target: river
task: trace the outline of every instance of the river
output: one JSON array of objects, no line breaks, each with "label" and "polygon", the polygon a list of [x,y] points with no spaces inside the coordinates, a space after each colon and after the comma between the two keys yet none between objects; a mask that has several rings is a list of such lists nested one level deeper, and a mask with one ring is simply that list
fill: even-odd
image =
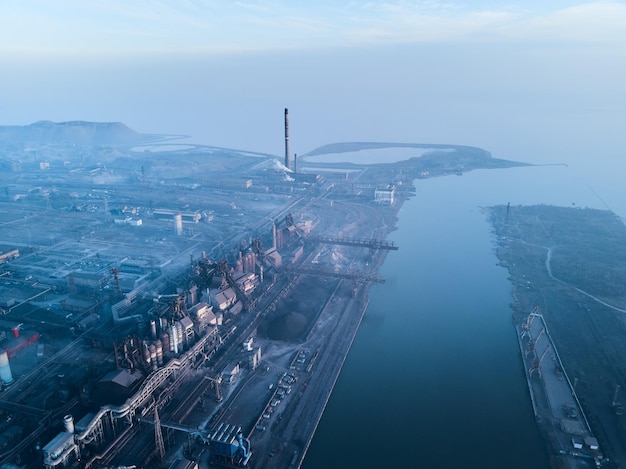
[{"label": "river", "polygon": [[475,171],[462,175],[416,181],[417,195],[405,202],[400,211],[398,229],[388,235],[401,249],[389,253],[380,272],[387,283],[371,287],[369,306],[303,465],[304,469],[325,468],[526,468],[541,469],[549,467],[547,452],[534,420],[519,349],[511,316],[511,287],[506,269],[497,265],[494,238],[482,207],[498,204],[548,204],[605,208],[594,193],[576,180],[564,165]]}]

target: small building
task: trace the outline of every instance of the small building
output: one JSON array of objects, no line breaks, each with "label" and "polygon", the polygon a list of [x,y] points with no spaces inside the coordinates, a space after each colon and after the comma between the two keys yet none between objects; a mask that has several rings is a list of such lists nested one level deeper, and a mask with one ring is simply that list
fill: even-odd
[{"label": "small building", "polygon": [[219,291],[215,294],[215,303],[218,309],[222,311],[226,310],[235,303],[236,299],[236,294],[234,290],[230,287],[226,288],[226,289]]},{"label": "small building", "polygon": [[599,445],[597,439],[594,437],[590,436],[586,436],[584,439],[584,443],[588,446],[590,450],[596,451],[599,449]]},{"label": "small building", "polygon": [[139,370],[134,370],[122,369],[112,371],[103,376],[95,385],[94,392],[94,400],[101,404],[108,404],[119,405],[123,403],[138,387],[144,376]]},{"label": "small building", "polygon": [[310,184],[314,184],[319,183],[323,181],[323,177],[318,173],[310,173],[296,172],[290,175],[298,182]]},{"label": "small building", "polygon": [[213,312],[213,307],[205,302],[200,302],[192,307],[188,310],[190,314],[196,321],[201,322],[205,322],[208,324],[215,325],[217,324],[215,315]]},{"label": "small building", "polygon": [[11,247],[5,246],[0,246],[0,264],[7,262],[18,257],[19,257],[19,249]]},{"label": "small building", "polygon": [[67,277],[69,286],[71,291],[83,291],[96,292],[103,288],[107,283],[108,279],[106,275],[102,273],[75,271],[67,275]]},{"label": "small building", "polygon": [[382,205],[393,205],[395,200],[396,188],[394,184],[389,184],[383,187],[379,187],[375,189],[375,203]]},{"label": "small building", "polygon": [[256,279],[258,279],[254,273],[238,273],[234,275],[234,279],[237,284],[245,293],[249,293],[255,289],[257,283]]},{"label": "small building", "polygon": [[5,308],[9,308],[15,305],[17,303],[16,302],[15,298],[3,296],[4,297],[0,297],[0,307]]},{"label": "small building", "polygon": [[119,287],[121,292],[126,293],[130,292],[140,287],[145,279],[146,278],[135,274],[122,273],[118,273],[118,281]]},{"label": "small building", "polygon": [[98,307],[98,302],[92,298],[80,296],[73,295],[66,298],[61,304],[61,308],[65,311],[78,314],[89,313],[95,311]]},{"label": "small building", "polygon": [[43,448],[43,462],[45,469],[53,469],[70,467],[78,459],[79,451],[79,446],[75,443],[73,433],[61,432]]},{"label": "small building", "polygon": [[141,226],[142,224],[142,220],[143,219],[139,218],[126,217],[122,219],[114,219],[114,223],[116,224],[134,226]]},{"label": "small building", "polygon": [[130,258],[126,258],[121,261],[119,267],[119,271],[124,273],[137,274],[141,275],[146,274],[152,271],[156,267],[152,263],[152,261],[148,261],[137,259]]},{"label": "small building", "polygon": [[224,322],[224,316],[223,312],[217,311],[219,312],[215,313],[216,323],[217,326],[222,326]]},{"label": "small building", "polygon": [[198,298],[199,290],[197,285],[191,285],[186,291],[184,290],[179,292],[179,288],[177,288],[177,293],[182,294],[186,295],[185,296],[186,305],[189,306],[194,305],[198,302]]},{"label": "small building", "polygon": [[239,301],[238,301],[233,304],[229,311],[232,315],[236,315],[242,312],[243,310],[243,304]]},{"label": "small building", "polygon": [[261,362],[261,349],[262,348],[258,347],[246,353],[248,360],[248,365],[251,370],[255,370]]},{"label": "small building", "polygon": [[286,257],[285,262],[288,263],[293,264],[297,262],[301,257],[304,252],[304,246],[300,245],[291,250],[291,251]]},{"label": "small building", "polygon": [[180,215],[181,222],[186,223],[197,223],[201,220],[202,216],[200,212],[196,211],[184,211],[165,209],[154,209],[153,212],[153,216],[158,219],[165,220],[171,220],[175,216]]},{"label": "small building", "polygon": [[82,330],[86,330],[94,326],[99,325],[100,317],[97,313],[91,313],[86,315],[86,316],[82,318],[76,323],[78,327]]},{"label": "small building", "polygon": [[244,351],[252,351],[253,339],[254,341],[253,337],[248,337],[243,343],[243,347]]},{"label": "small building", "polygon": [[203,336],[207,330],[209,326],[217,326],[217,320],[216,316],[213,312],[213,307],[204,302],[202,302],[195,305],[188,310],[190,315],[194,320],[198,335]]},{"label": "small building", "polygon": [[574,449],[582,449],[583,447],[583,442],[580,440],[576,438],[572,438],[572,445]]},{"label": "small building", "polygon": [[75,431],[79,433],[81,433],[85,431],[95,416],[95,414],[93,413],[88,413],[75,423]]},{"label": "small building", "polygon": [[249,440],[243,437],[241,426],[231,425],[232,424],[221,423],[209,436],[209,444],[212,464],[225,465],[228,467],[246,467],[250,459],[252,453]]},{"label": "small building", "polygon": [[281,256],[276,249],[272,249],[265,252],[265,259],[269,264],[269,265],[274,267],[277,268],[281,267],[282,263],[282,258]]},{"label": "small building", "polygon": [[223,383],[227,384],[231,384],[234,382],[240,371],[239,363],[234,363],[236,364],[231,364],[226,366],[222,373]]},{"label": "small building", "polygon": [[194,341],[195,332],[194,329],[194,323],[190,317],[184,317],[180,319],[183,332],[183,338],[186,350]]}]

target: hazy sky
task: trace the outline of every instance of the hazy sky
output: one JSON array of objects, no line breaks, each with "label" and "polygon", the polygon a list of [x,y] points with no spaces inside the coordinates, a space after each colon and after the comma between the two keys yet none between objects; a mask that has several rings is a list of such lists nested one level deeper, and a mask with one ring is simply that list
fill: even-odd
[{"label": "hazy sky", "polygon": [[0,4],[0,124],[25,124],[40,120],[84,120],[121,121],[142,133],[165,132],[190,134],[200,143],[282,154],[282,108],[290,108],[292,150],[301,154],[325,143],[355,140],[469,144],[489,149],[496,156],[535,162],[563,161],[588,165],[625,160],[626,96],[626,3],[622,1],[436,1],[238,1],[4,0]]},{"label": "hazy sky", "polygon": [[5,55],[23,54],[31,58],[46,54],[54,56],[132,55],[138,53],[230,53],[244,51],[306,50],[342,46],[365,46],[383,44],[526,41],[530,42],[547,41],[580,45],[624,41],[626,18],[626,5],[622,2],[525,1],[521,2],[485,1],[460,2],[450,1],[314,1],[183,1],[59,0],[3,0],[0,10],[0,49]]}]

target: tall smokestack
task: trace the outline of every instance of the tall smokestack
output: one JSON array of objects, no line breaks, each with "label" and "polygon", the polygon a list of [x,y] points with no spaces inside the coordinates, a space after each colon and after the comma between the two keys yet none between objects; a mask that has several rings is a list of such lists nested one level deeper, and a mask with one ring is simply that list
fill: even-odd
[{"label": "tall smokestack", "polygon": [[285,160],[284,164],[288,170],[289,168],[290,170],[290,159],[289,154],[290,156],[289,145],[289,129],[288,114],[288,110],[289,109],[285,108],[285,114],[284,118],[285,128]]}]

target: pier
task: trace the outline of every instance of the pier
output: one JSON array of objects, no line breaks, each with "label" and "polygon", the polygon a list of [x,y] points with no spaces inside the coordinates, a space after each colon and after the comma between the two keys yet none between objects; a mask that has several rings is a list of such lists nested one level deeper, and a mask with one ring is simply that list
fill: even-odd
[{"label": "pier", "polygon": [[570,381],[549,331],[544,318],[536,308],[527,318],[521,327],[517,327],[518,338],[533,409],[538,423],[553,451],[562,462],[563,466],[572,469],[580,467],[580,459],[592,462],[592,467],[600,467],[603,459],[597,440],[593,435],[589,424],[575,390],[575,385]]}]

